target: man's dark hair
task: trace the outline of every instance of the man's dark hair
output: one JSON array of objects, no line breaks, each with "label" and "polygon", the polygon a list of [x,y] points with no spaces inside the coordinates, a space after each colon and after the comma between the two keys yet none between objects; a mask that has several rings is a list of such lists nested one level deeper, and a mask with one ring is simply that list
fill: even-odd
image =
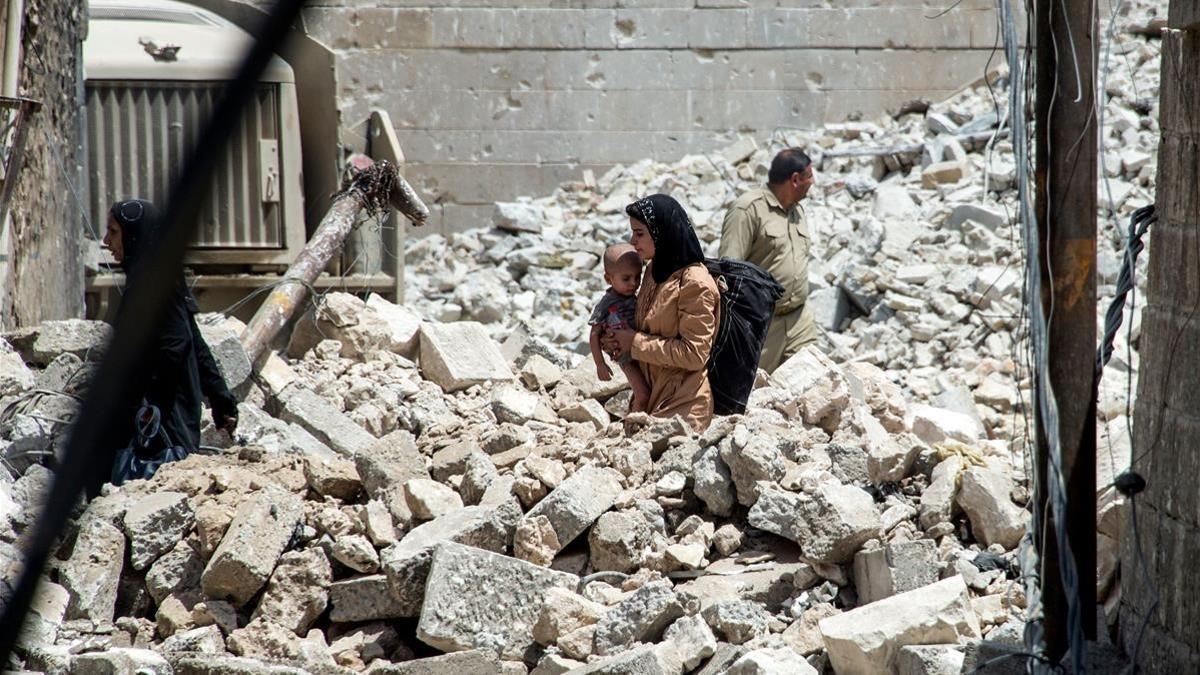
[{"label": "man's dark hair", "polygon": [[768,183],[775,185],[785,182],[795,173],[803,173],[811,164],[811,160],[808,155],[799,148],[788,148],[781,151],[773,158],[768,175]]}]

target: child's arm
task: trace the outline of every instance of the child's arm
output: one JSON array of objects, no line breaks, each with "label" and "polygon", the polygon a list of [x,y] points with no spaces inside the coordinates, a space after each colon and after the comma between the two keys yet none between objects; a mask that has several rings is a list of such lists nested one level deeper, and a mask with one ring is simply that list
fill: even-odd
[{"label": "child's arm", "polygon": [[589,343],[591,353],[595,363],[598,377],[603,381],[607,381],[611,379],[612,373],[610,368],[604,358],[600,342],[600,338],[602,327],[600,324],[596,324],[591,327]]}]

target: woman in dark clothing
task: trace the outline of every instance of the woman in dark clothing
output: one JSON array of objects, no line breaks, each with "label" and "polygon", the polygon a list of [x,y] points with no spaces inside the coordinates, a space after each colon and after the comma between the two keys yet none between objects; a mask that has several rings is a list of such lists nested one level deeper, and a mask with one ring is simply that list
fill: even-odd
[{"label": "woman in dark clothing", "polygon": [[[133,395],[121,404],[117,419],[113,420],[105,444],[114,459],[116,451],[128,445],[134,434],[134,419],[143,401],[158,408],[161,414],[161,426],[174,445],[182,446],[188,454],[199,448],[201,407],[203,397],[208,397],[216,426],[232,433],[237,423],[237,400],[229,390],[206,343],[201,336],[194,317],[199,307],[181,275],[174,283],[175,287],[154,337],[152,350],[144,361],[145,377],[140,380]],[[158,211],[150,201],[133,199],[115,203],[111,208],[103,244],[126,273],[126,290],[137,287],[157,235]],[[89,490],[94,496],[110,475],[94,476]],[[118,309],[118,315],[126,309],[123,302]]]}]

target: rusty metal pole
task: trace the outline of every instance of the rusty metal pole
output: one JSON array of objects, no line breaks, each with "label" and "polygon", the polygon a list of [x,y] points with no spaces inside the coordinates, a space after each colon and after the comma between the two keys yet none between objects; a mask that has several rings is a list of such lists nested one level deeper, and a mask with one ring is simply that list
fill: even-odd
[{"label": "rusty metal pole", "polygon": [[[1096,381],[1094,367],[1097,340],[1096,317],[1097,148],[1098,142],[1096,95],[1097,30],[1091,3],[1078,0],[1036,2],[1036,210],[1039,229],[1043,307],[1049,328],[1048,360],[1049,376],[1058,410],[1062,469],[1068,501],[1065,528],[1077,575],[1076,602],[1086,637],[1095,638],[1096,574],[1095,451]],[[1068,602],[1048,497],[1051,456],[1043,419],[1038,415],[1038,481],[1035,508],[1035,540],[1041,549],[1044,614],[1048,656],[1057,663],[1069,649]],[[1038,390],[1038,398],[1049,394]]]},{"label": "rusty metal pole", "polygon": [[337,196],[315,232],[278,284],[254,315],[239,339],[251,363],[256,366],[272,341],[306,299],[309,288],[329,263],[355,225],[360,214],[365,209],[373,211],[394,206],[419,225],[428,217],[428,209],[390,163],[384,161],[376,163],[361,154],[351,158],[348,164],[348,179],[345,189]]}]

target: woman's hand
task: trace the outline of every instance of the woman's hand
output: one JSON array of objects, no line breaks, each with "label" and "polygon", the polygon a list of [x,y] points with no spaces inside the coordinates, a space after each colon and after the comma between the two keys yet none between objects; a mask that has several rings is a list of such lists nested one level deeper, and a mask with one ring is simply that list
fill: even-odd
[{"label": "woman's hand", "polygon": [[614,358],[629,353],[631,349],[635,331],[628,329],[607,329],[602,337],[602,343],[606,349],[615,354]]}]

